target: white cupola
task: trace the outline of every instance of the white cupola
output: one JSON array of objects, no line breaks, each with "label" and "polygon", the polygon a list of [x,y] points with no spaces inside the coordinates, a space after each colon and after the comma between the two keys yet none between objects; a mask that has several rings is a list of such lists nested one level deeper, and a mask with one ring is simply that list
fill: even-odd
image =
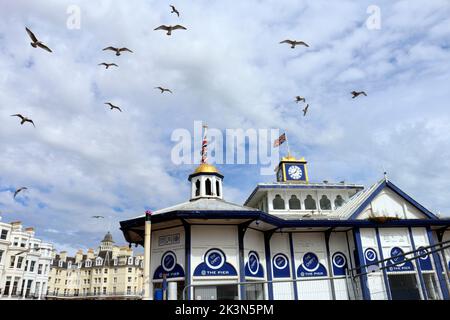
[{"label": "white cupola", "polygon": [[195,200],[201,198],[214,198],[223,199],[222,185],[223,175],[221,175],[215,166],[205,163],[201,163],[196,169],[189,177],[189,181],[191,182],[191,200]]}]

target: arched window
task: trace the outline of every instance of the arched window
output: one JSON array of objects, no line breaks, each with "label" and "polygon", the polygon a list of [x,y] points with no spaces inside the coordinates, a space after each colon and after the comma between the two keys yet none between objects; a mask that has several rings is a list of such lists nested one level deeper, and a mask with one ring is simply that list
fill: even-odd
[{"label": "arched window", "polygon": [[200,194],[200,182],[198,179],[195,184],[195,196],[199,196]]},{"label": "arched window", "polygon": [[212,195],[212,188],[211,181],[208,177],[208,179],[206,179],[205,184],[205,189],[206,195]]},{"label": "arched window", "polygon": [[308,210],[315,210],[317,209],[316,205],[316,201],[313,199],[311,195],[307,195],[307,196],[305,200],[305,209]]},{"label": "arched window", "polygon": [[335,207],[337,208],[341,207],[344,203],[344,200],[341,195],[337,195],[335,200],[334,201]]},{"label": "arched window", "polygon": [[320,200],[320,206],[322,210],[331,210],[331,202],[327,197],[326,195],[322,195],[321,199]]},{"label": "arched window", "polygon": [[276,195],[273,201],[273,206],[274,210],[284,210],[285,208],[285,202],[283,198],[279,195]]},{"label": "arched window", "polygon": [[220,197],[220,183],[217,179],[216,182],[216,195]]},{"label": "arched window", "polygon": [[301,209],[301,205],[300,200],[296,197],[298,196],[292,195],[289,201],[289,209],[294,210],[299,210]]}]

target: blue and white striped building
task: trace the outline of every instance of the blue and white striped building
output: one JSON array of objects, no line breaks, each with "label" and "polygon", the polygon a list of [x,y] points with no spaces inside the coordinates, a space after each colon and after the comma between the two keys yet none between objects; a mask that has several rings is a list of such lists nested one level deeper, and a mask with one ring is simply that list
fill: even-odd
[{"label": "blue and white striped building", "polygon": [[[148,246],[144,249],[149,259],[146,278],[150,298],[162,298],[162,288],[169,299],[182,299],[184,291],[186,299],[290,299],[294,300],[319,299],[449,299],[449,272],[450,249],[434,250],[426,247],[450,240],[450,219],[441,219],[417,202],[385,177],[366,189],[362,185],[330,182],[315,183],[308,180],[307,161],[289,156],[282,158],[277,169],[276,182],[258,184],[243,205],[227,202],[222,190],[223,176],[212,164],[202,163],[189,177],[192,192],[186,202],[156,211],[151,215],[151,234],[145,237],[146,215],[121,222],[121,229],[127,242]],[[413,251],[409,256],[402,256]],[[422,253],[420,258],[413,258]]]}]

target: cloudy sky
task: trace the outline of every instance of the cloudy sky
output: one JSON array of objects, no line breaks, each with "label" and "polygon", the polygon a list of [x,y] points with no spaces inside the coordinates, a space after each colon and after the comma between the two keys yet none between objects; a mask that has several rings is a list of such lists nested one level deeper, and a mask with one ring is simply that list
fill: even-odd
[{"label": "cloudy sky", "polygon": [[[188,175],[196,165],[175,165],[171,159],[173,130],[181,128],[193,132],[195,120],[206,121],[211,128],[279,129],[288,133],[291,151],[309,161],[310,181],[346,181],[369,185],[380,179],[385,169],[393,182],[431,210],[450,217],[450,111],[450,4],[447,0],[409,1],[284,1],[268,0],[226,1],[210,0],[172,1],[182,16],[171,15],[168,1],[2,0],[0,4],[0,210],[4,221],[21,220],[26,226],[36,226],[38,236],[55,244],[58,250],[94,247],[109,228],[118,243],[124,243],[117,221],[140,215],[146,208],[157,209],[187,200],[189,195]],[[275,176],[261,175],[259,165],[219,165],[225,177],[225,199],[242,203],[258,182],[274,181]],[[24,26],[31,28],[39,38],[53,49],[53,53],[31,48]],[[154,28],[160,24],[179,24],[188,27],[187,31],[176,31],[169,37]],[[278,42],[287,38],[305,40],[311,48],[298,47],[294,50]],[[296,95],[305,96],[310,105],[308,117],[301,116],[301,107],[292,101]],[[110,46],[127,46],[135,52],[117,56],[101,49]],[[380,9],[380,29],[368,28],[367,20],[373,21],[373,4]],[[9,116],[20,112],[34,120],[37,128]],[[352,100],[349,91],[365,90],[369,96]],[[106,100],[123,107],[123,113],[106,109]],[[106,70],[96,64],[103,62],[116,62],[120,67]],[[171,88],[175,94],[161,94],[153,88],[160,85]],[[28,190],[13,200],[13,191],[20,186],[28,186]],[[76,29],[76,14],[80,10],[80,28]],[[105,215],[105,220],[90,219],[91,215]]]}]

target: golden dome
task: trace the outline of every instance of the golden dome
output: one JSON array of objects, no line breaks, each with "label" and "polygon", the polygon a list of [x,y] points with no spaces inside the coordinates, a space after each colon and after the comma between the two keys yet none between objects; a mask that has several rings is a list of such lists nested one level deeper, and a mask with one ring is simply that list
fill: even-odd
[{"label": "golden dome", "polygon": [[202,163],[196,168],[193,174],[202,173],[219,173],[219,172],[215,166],[207,163]]}]

